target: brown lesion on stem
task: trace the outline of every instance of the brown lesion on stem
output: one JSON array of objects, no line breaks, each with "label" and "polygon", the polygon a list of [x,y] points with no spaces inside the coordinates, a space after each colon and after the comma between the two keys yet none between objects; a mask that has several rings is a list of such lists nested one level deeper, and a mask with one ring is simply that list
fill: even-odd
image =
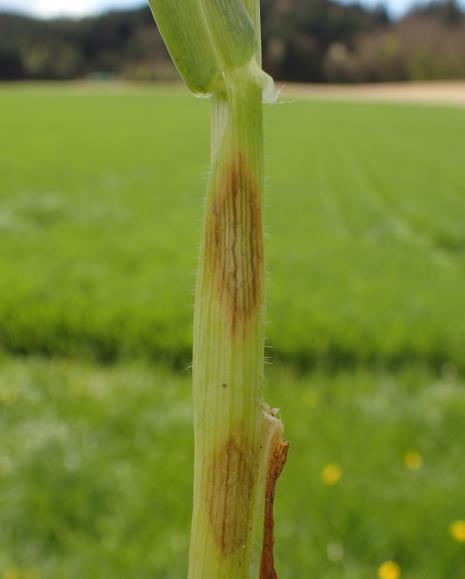
[{"label": "brown lesion on stem", "polygon": [[264,519],[263,542],[261,558],[259,579],[277,579],[274,563],[274,501],[277,481],[285,465],[287,458],[289,446],[288,442],[283,440],[282,435],[280,433],[273,437],[270,449],[268,464],[267,476],[265,486],[265,502]]},{"label": "brown lesion on stem", "polygon": [[208,481],[205,491],[205,502],[216,545],[223,556],[229,557],[235,555],[247,542],[250,530],[253,507],[253,491],[257,475],[257,456],[245,439],[237,438],[231,436],[226,442],[224,446],[213,458],[207,469],[207,477]]},{"label": "brown lesion on stem", "polygon": [[231,337],[245,337],[250,324],[259,314],[263,301],[263,236],[261,202],[261,192],[256,178],[244,153],[239,150],[225,160],[214,181],[215,189],[208,212],[205,244],[205,276],[214,279],[215,293],[219,303],[227,310],[227,319]]}]

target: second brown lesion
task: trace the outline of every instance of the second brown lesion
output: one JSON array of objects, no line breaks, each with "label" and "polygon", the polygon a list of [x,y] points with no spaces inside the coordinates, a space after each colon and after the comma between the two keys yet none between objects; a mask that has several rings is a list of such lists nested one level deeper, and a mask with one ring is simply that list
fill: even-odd
[{"label": "second brown lesion", "polygon": [[205,276],[213,276],[215,296],[225,312],[229,330],[232,337],[245,337],[251,324],[259,317],[263,302],[263,239],[261,187],[243,152],[238,150],[224,161],[213,182],[214,189],[208,210],[205,243]]},{"label": "second brown lesion", "polygon": [[257,479],[257,454],[245,437],[238,435],[229,437],[222,447],[207,465],[206,469],[207,481],[204,497],[205,505],[216,545],[223,557],[231,557],[246,546],[250,533],[250,528],[252,521],[254,491]]}]

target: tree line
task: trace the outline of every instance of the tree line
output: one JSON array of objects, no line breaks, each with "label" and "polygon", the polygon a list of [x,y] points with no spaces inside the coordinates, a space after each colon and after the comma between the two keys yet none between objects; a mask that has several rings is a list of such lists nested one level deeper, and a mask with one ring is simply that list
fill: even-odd
[{"label": "tree line", "polygon": [[[356,4],[342,5],[332,0],[264,0],[262,4],[264,66],[276,79],[303,82],[361,82],[465,78],[465,13],[454,0],[434,0],[428,4],[417,5],[400,20],[392,20],[383,6],[372,9]],[[137,80],[174,80],[176,76],[149,10],[145,8],[110,12],[101,15],[79,19],[40,20],[13,13],[0,12],[0,80],[59,80],[101,78]]]}]

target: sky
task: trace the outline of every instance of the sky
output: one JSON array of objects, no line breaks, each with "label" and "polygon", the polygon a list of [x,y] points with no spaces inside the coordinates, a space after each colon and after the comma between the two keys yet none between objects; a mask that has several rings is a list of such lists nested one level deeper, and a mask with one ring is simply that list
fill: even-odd
[{"label": "sky", "polygon": [[79,17],[113,8],[123,8],[143,5],[145,0],[0,0],[0,10],[5,9],[26,13],[45,18],[57,16],[68,16]]},{"label": "sky", "polygon": [[[78,17],[103,11],[107,9],[139,6],[144,4],[144,0],[0,0],[0,10],[7,9],[32,14],[36,16],[47,18],[57,16],[69,16]],[[402,15],[410,5],[414,4],[414,0],[380,0],[388,6],[391,15],[396,16]],[[371,6],[379,4],[379,0],[361,0],[362,3]],[[341,0],[347,2],[350,0]]]}]

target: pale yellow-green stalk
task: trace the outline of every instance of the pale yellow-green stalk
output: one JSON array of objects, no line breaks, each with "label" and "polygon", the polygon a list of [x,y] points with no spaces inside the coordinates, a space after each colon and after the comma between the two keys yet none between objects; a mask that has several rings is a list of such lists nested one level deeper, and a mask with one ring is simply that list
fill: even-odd
[{"label": "pale yellow-green stalk", "polygon": [[[206,210],[197,281],[194,325],[193,386],[195,448],[194,497],[188,579],[271,579],[276,577],[273,561],[273,527],[272,504],[276,482],[285,460],[288,445],[282,439],[283,428],[275,412],[268,410],[263,401],[265,324],[264,319],[265,290],[262,209],[263,185],[263,141],[262,100],[264,91],[270,91],[270,80],[261,69],[259,0],[150,0],[155,18],[177,68],[191,90],[197,94],[212,95],[212,166],[206,202]],[[263,548],[260,564],[254,554],[254,544],[263,528]],[[258,523],[260,516],[265,520],[262,528]]]}]

